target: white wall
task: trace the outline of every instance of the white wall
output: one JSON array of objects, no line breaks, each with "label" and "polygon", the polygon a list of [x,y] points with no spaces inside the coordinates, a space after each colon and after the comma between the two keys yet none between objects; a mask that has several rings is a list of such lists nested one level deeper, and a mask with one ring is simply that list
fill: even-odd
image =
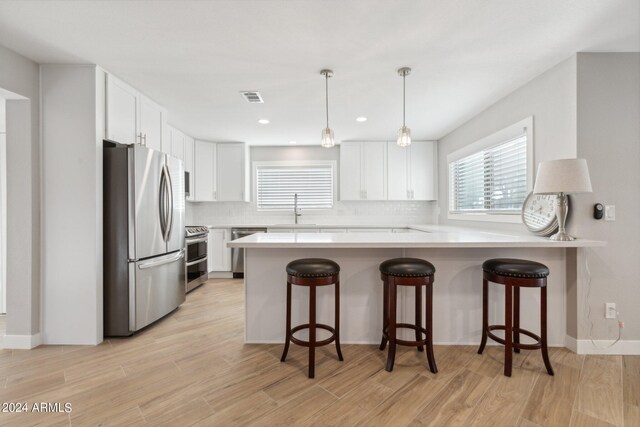
[{"label": "white wall", "polygon": [[[399,202],[381,201],[353,201],[345,202],[337,201],[332,209],[326,211],[302,212],[301,223],[324,224],[391,224],[395,225],[418,224],[429,224],[436,222],[435,210],[436,202],[412,201]],[[255,198],[250,203],[232,202],[213,202],[187,203],[187,223],[199,225],[234,224],[272,224],[293,222],[293,215],[289,212],[261,212],[257,210]],[[339,192],[339,147],[328,149],[317,146],[307,146],[289,147],[276,146],[272,147],[250,147],[251,161],[283,161],[334,160],[338,169],[338,179],[335,190]],[[251,181],[255,180],[252,163]]]},{"label": "white wall", "polygon": [[6,335],[3,345],[11,347],[30,347],[39,344],[40,318],[40,166],[39,135],[39,69],[37,64],[22,56],[0,45],[0,89],[11,92],[14,96],[1,95],[7,98],[13,98],[7,101],[7,247],[7,318]]},{"label": "white wall", "polygon": [[[576,232],[581,236],[608,241],[607,247],[590,249],[588,257],[593,279],[590,300],[594,322],[593,336],[597,339],[611,339],[617,336],[616,320],[603,320],[604,302],[615,302],[625,324],[623,340],[640,340],[640,288],[638,284],[640,273],[640,53],[579,53],[577,57],[577,122],[578,156],[587,159],[594,193],[577,195],[574,199],[574,215]],[[616,222],[597,221],[592,218],[593,204],[598,203],[616,205]],[[579,336],[588,338],[589,323],[584,318],[579,327]]]},{"label": "white wall", "polygon": [[42,304],[43,320],[42,337],[45,344],[99,344],[102,340],[103,307],[102,202],[102,140],[104,136],[105,77],[103,71],[92,65],[42,65],[41,70],[42,135],[43,155],[43,287]]}]

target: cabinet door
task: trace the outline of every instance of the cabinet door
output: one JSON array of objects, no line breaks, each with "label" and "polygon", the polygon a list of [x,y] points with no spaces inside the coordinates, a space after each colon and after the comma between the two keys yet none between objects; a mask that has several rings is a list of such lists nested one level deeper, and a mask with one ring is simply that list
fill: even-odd
[{"label": "cabinet door", "polygon": [[139,117],[140,133],[142,136],[142,141],[147,147],[158,151],[162,151],[162,147],[161,142],[162,138],[163,112],[161,108],[150,100],[141,95],[139,98]]},{"label": "cabinet door", "polygon": [[174,128],[171,132],[171,156],[178,158],[184,162],[184,143],[185,135],[180,131]]},{"label": "cabinet door", "polygon": [[190,201],[194,200],[195,196],[194,191],[194,183],[195,179],[194,172],[194,139],[187,136],[185,139],[185,145],[184,150],[185,156],[184,163],[185,171],[189,173],[189,188],[191,189],[190,194],[186,199]]},{"label": "cabinet door", "polygon": [[363,200],[363,194],[361,184],[361,143],[344,142],[340,144],[340,200]]},{"label": "cabinet door", "polygon": [[362,186],[365,200],[386,200],[387,196],[386,186],[387,182],[386,171],[386,142],[362,142],[362,166],[363,170],[362,175],[363,179]]},{"label": "cabinet door", "polygon": [[223,144],[216,145],[216,174],[217,192],[216,201],[244,201],[245,194],[245,149],[244,144]]},{"label": "cabinet door", "polygon": [[431,141],[416,141],[409,146],[410,152],[410,160],[409,169],[410,173],[409,188],[413,200],[436,200],[435,177],[436,172],[435,143]]},{"label": "cabinet door", "polygon": [[229,239],[229,234],[230,230],[226,229],[210,229],[209,234],[209,245],[208,249],[209,253],[208,262],[209,271],[231,271],[230,262],[230,251],[226,246]]},{"label": "cabinet door", "polygon": [[107,88],[106,100],[107,104],[106,113],[106,138],[110,140],[125,144],[134,144],[138,142],[137,134],[137,100],[138,94],[131,88],[111,75],[107,75]]},{"label": "cabinet door", "polygon": [[409,186],[408,159],[409,147],[399,147],[396,142],[387,142],[387,172],[388,176],[387,185],[387,200],[409,200]]},{"label": "cabinet door", "polygon": [[215,164],[215,144],[196,140],[194,154],[195,159],[194,184],[194,201],[215,201],[215,196],[214,166]]},{"label": "cabinet door", "polygon": [[161,147],[161,151],[166,154],[171,155],[171,135],[172,127],[168,124],[166,119],[163,117],[162,132]]}]

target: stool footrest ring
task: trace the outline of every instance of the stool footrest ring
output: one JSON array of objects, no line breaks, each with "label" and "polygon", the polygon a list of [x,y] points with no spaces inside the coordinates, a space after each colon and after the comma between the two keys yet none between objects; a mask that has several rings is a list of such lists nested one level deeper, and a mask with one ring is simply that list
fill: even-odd
[{"label": "stool footrest ring", "polygon": [[[513,327],[513,332],[520,334],[526,335],[535,340],[536,340],[536,344],[528,344],[512,342],[512,347],[514,348],[528,350],[533,350],[542,349],[542,344],[541,337],[525,329]],[[504,339],[497,336],[490,331],[497,330],[506,330],[506,325],[489,325],[487,329],[487,336],[493,340],[503,345],[507,344]]]},{"label": "stool footrest ring", "polygon": [[[417,341],[411,341],[403,340],[396,338],[396,344],[406,346],[413,346],[411,347],[426,345],[430,337],[428,335],[426,328],[420,327],[419,329],[416,325],[404,323],[400,323],[396,324],[396,330],[401,328],[421,331],[420,332],[425,335],[425,339]],[[383,330],[383,337],[389,341],[388,331],[388,327]]]},{"label": "stool footrest ring", "polygon": [[[331,336],[323,340],[315,342],[315,347],[323,346],[331,343],[335,341],[335,329],[329,325],[316,323],[316,329],[322,329],[331,332]],[[292,335],[300,330],[309,329],[310,325],[308,323],[299,325],[291,329],[291,336],[290,340],[294,343],[298,345],[306,347],[310,347],[310,343],[309,341],[298,339]]]}]

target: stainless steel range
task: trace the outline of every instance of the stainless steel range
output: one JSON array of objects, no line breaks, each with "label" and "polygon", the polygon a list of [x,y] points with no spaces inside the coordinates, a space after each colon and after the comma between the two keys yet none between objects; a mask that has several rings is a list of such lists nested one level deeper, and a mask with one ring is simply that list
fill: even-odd
[{"label": "stainless steel range", "polygon": [[207,281],[208,277],[208,239],[209,229],[205,226],[186,226],[186,239],[185,237],[186,253],[185,273],[186,279],[186,292],[189,292]]}]

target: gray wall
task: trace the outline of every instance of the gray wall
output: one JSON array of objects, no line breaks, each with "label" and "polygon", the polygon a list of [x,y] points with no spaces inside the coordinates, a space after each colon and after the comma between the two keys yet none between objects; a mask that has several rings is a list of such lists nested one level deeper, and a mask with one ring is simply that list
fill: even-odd
[{"label": "gray wall", "polygon": [[[587,159],[594,193],[577,195],[574,199],[575,228],[579,236],[608,241],[607,247],[588,250],[588,260],[592,275],[592,286],[590,299],[594,323],[593,336],[599,339],[610,339],[618,334],[615,320],[603,320],[604,302],[615,302],[624,324],[623,340],[640,340],[640,288],[639,284],[640,270],[640,53],[579,53],[577,57],[577,118],[578,156]],[[593,205],[598,202],[616,206],[616,222],[594,221],[591,216]],[[579,332],[580,337],[588,337],[588,323],[581,322]]]},{"label": "gray wall", "polygon": [[[640,313],[636,307],[640,299],[640,288],[637,284],[640,254],[640,199],[637,194],[640,184],[640,53],[579,53],[549,70],[513,92],[443,138],[439,142],[439,171],[440,223],[461,226],[486,227],[505,230],[524,231],[524,225],[447,220],[448,198],[447,155],[452,152],[530,115],[534,116],[534,164],[550,159],[584,157],[588,160],[594,193],[573,196],[569,231],[580,237],[607,241],[607,247],[586,250],[593,279],[590,300],[594,324],[593,339],[611,339],[617,336],[617,322],[603,319],[605,302],[615,302],[626,325],[622,335],[625,340],[640,340]],[[588,339],[589,326],[585,318],[586,306],[581,297],[586,294],[586,280],[580,280],[580,293],[569,286],[567,304],[567,333],[582,340]],[[615,222],[596,221],[591,217],[595,202],[617,205],[617,218]],[[578,270],[584,270],[581,256],[577,257],[575,251],[569,251],[568,260],[578,261]]]},{"label": "gray wall", "polygon": [[545,160],[561,158],[572,158],[576,156],[576,57],[572,56],[529,82],[497,102],[438,141],[438,154],[440,223],[450,225],[516,230],[525,231],[523,224],[513,224],[452,220],[447,219],[449,202],[448,195],[448,172],[447,155],[482,138],[490,135],[529,116],[533,116],[534,165]]},{"label": "gray wall", "polygon": [[7,335],[31,336],[40,332],[40,188],[39,137],[39,68],[37,64],[0,45],[0,88],[26,98],[23,100],[7,100],[7,175],[8,179],[7,198],[7,312]]}]

